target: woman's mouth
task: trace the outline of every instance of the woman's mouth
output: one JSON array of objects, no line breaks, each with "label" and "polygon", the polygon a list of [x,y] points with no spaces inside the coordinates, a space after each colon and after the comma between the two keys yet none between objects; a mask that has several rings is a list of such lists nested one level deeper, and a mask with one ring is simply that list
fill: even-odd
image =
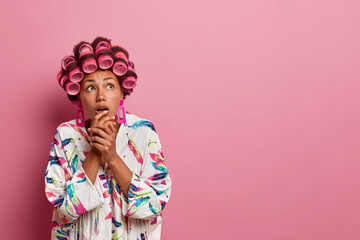
[{"label": "woman's mouth", "polygon": [[98,108],[96,111],[96,113],[99,113],[103,111],[107,111],[110,110],[106,107],[100,107],[102,108]]}]

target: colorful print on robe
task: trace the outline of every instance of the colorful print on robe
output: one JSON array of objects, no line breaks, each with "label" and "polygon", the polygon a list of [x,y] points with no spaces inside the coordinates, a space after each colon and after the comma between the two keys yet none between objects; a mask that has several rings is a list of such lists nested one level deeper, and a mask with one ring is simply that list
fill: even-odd
[{"label": "colorful print on robe", "polygon": [[121,240],[123,235],[120,235],[115,232],[115,230],[112,230],[112,239],[110,240]]},{"label": "colorful print on robe", "polygon": [[[131,183],[130,186],[130,190],[128,194],[129,194],[128,197],[130,198],[134,198],[137,194],[137,193],[141,194],[145,194],[144,193],[144,189],[140,187],[136,187],[135,185]],[[145,192],[145,193],[149,193],[150,192]]]},{"label": "colorful print on robe", "polygon": [[64,123],[58,126],[61,127],[68,127],[72,128],[79,133],[80,133],[81,137],[87,142],[90,143],[90,141],[88,137],[87,133],[86,133],[78,126],[71,123]]},{"label": "colorful print on robe", "polygon": [[112,217],[112,222],[115,226],[116,227],[121,227],[122,224],[121,223],[117,221]]},{"label": "colorful print on robe", "polygon": [[114,178],[111,182],[111,187],[110,185],[112,196],[112,201],[115,201],[118,205],[121,209],[122,208],[121,199],[121,191],[116,183],[115,179]]},{"label": "colorful print on robe", "polygon": [[52,204],[55,208],[59,208],[62,204],[64,200],[64,198],[65,197],[61,196],[55,199],[56,200],[51,201]]},{"label": "colorful print on robe", "polygon": [[[83,214],[87,212],[87,211],[82,204],[79,199],[74,193],[74,186],[72,183],[67,186],[67,193],[71,204],[68,204],[68,201],[65,201],[65,207],[68,213],[74,218]],[[74,209],[73,207],[74,205]]]},{"label": "colorful print on robe", "polygon": [[99,177],[99,179],[103,180],[103,188],[104,186],[103,197],[105,198],[109,197],[111,194],[111,192],[112,190],[110,185],[109,187],[108,178],[105,174],[98,175]]},{"label": "colorful print on robe", "polygon": [[168,171],[165,165],[163,164],[165,163],[162,150],[160,148],[159,153],[159,155],[154,153],[149,153],[153,161],[152,164],[154,168],[160,172],[161,173],[157,173],[147,178],[148,179],[153,181],[157,180],[161,180],[167,177],[168,173]]},{"label": "colorful print on robe", "polygon": [[149,139],[148,143],[148,147],[150,148],[156,146],[156,140],[154,139]]},{"label": "colorful print on robe", "polygon": [[136,213],[137,210],[145,205],[150,201],[150,197],[148,196],[144,197],[140,197],[133,200],[131,205],[128,210],[126,214],[126,216],[131,216]]},{"label": "colorful print on robe", "polygon": [[85,182],[86,178],[86,175],[84,171],[83,173],[81,173],[77,174],[77,177],[81,179],[76,182],[79,183]]},{"label": "colorful print on robe", "polygon": [[50,192],[45,192],[47,198],[52,199],[50,198],[55,198],[55,199],[51,201],[52,205],[56,208],[58,208],[62,205],[64,198],[63,196],[57,196],[54,194]]},{"label": "colorful print on robe", "polygon": [[143,159],[138,148],[137,147],[135,143],[132,139],[129,139],[128,144],[129,149],[132,151],[135,157],[140,164],[144,163],[143,162]]},{"label": "colorful print on robe", "polygon": [[96,211],[95,223],[94,230],[95,235],[98,236],[99,234],[99,208],[97,208]]},{"label": "colorful print on robe", "polygon": [[78,139],[74,138],[66,138],[68,139],[64,139],[62,142],[62,144],[61,149],[68,145],[69,144],[74,142]]},{"label": "colorful print on robe", "polygon": [[69,226],[65,226],[63,227],[59,228],[61,229],[56,230],[55,235],[57,239],[62,240],[68,240],[70,236],[70,228]]},{"label": "colorful print on robe", "polygon": [[61,157],[55,156],[50,155],[49,158],[50,166],[53,165],[57,165],[61,166],[66,162],[65,158]]},{"label": "colorful print on robe", "polygon": [[155,217],[151,222],[150,224],[153,225],[157,223],[157,217]]},{"label": "colorful print on robe", "polygon": [[157,214],[159,211],[156,209],[155,208],[153,205],[153,203],[152,205],[150,201],[149,204],[149,209],[155,214]]},{"label": "colorful print on robe", "polygon": [[79,157],[77,149],[75,149],[70,151],[69,151],[65,154],[67,154],[68,161],[68,165],[71,169],[74,174],[78,168],[78,165]]},{"label": "colorful print on robe", "polygon": [[136,129],[136,128],[144,126],[147,127],[151,128],[152,130],[156,132],[154,125],[150,121],[144,120],[140,120],[138,121],[137,121],[131,125],[128,125],[129,128]]},{"label": "colorful print on robe", "polygon": [[71,176],[69,171],[67,167],[63,165],[65,164],[63,163],[67,163],[66,162],[65,158],[61,157],[55,156],[50,155],[49,158],[50,166],[53,165],[58,165],[63,167],[64,171],[65,180],[67,181],[67,180],[71,179]]},{"label": "colorful print on robe", "polygon": [[[54,151],[54,150],[55,144],[56,146],[60,144],[59,143],[57,139],[55,137],[53,141],[51,144],[50,153],[53,153]],[[55,135],[58,134],[58,130],[57,129]]]},{"label": "colorful print on robe", "polygon": [[148,235],[146,230],[145,233],[141,233],[140,236],[141,237],[136,239],[138,240],[144,240],[148,239]]}]

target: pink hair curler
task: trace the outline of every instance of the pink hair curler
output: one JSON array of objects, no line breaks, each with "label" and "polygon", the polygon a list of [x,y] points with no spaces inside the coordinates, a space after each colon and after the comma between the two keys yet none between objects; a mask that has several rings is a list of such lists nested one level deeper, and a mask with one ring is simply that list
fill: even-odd
[{"label": "pink hair curler", "polygon": [[101,51],[106,51],[110,50],[110,44],[108,42],[104,41],[100,41],[96,46],[96,50],[95,54],[97,54]]},{"label": "pink hair curler", "polygon": [[121,76],[122,76],[127,73],[128,67],[127,68],[128,63],[127,58],[124,52],[118,51],[119,52],[115,53],[116,60],[113,66],[113,71],[116,75]]},{"label": "pink hair curler", "polygon": [[118,123],[122,123],[126,124],[125,110],[123,106],[123,100],[120,100],[120,104],[117,114],[117,121]]},{"label": "pink hair curler", "polygon": [[66,74],[65,74],[61,75],[61,76],[58,80],[60,86],[64,88],[64,84],[67,79],[68,81],[68,78]]},{"label": "pink hair curler", "polygon": [[102,55],[97,58],[98,60],[98,64],[101,69],[106,69],[110,68],[113,64],[113,60],[110,55]]},{"label": "pink hair curler", "polygon": [[80,84],[76,82],[72,82],[71,80],[66,77],[66,79],[64,81],[64,88],[69,95],[75,95],[79,93],[80,91]]},{"label": "pink hair curler", "polygon": [[125,53],[121,51],[119,51],[115,53],[115,56],[118,58],[124,59],[127,63],[128,61],[128,59]]},{"label": "pink hair curler", "polygon": [[72,82],[81,82],[79,81],[83,80],[84,76],[84,74],[80,69],[78,66],[77,68],[76,68],[73,70],[69,72],[69,77]]},{"label": "pink hair curler", "polygon": [[82,72],[78,66],[77,67],[69,72],[69,77],[72,82],[76,82],[76,83],[81,81],[84,77],[84,73]]},{"label": "pink hair curler", "polygon": [[57,81],[59,81],[60,77],[63,75],[64,71],[62,70],[60,70],[57,75]]},{"label": "pink hair curler", "polygon": [[113,64],[114,61],[113,60],[110,54],[110,45],[109,43],[105,41],[102,41],[97,44],[95,54],[97,58],[99,67],[102,69],[106,69],[110,68]]},{"label": "pink hair curler", "polygon": [[[85,73],[91,73],[97,70],[97,65],[96,61],[93,56],[85,59],[82,64],[82,68]],[[79,49],[80,58],[81,58],[86,55],[93,55],[93,50],[90,44],[83,44]]]},{"label": "pink hair curler", "polygon": [[122,85],[125,89],[131,89],[133,88],[137,85],[137,81],[135,77],[134,76],[131,76],[127,77],[127,78],[123,80]]},{"label": "pink hair curler", "polygon": [[75,59],[71,56],[66,56],[62,59],[61,64],[61,65],[64,71],[66,71],[66,70],[70,63],[75,62]]},{"label": "pink hair curler", "polygon": [[[60,70],[57,75],[57,80],[60,86],[63,87],[63,82],[65,75],[64,76],[64,71],[62,70]],[[60,81],[61,80],[63,81]]]},{"label": "pink hair curler", "polygon": [[127,69],[127,64],[119,60],[114,63],[112,68],[114,73],[119,76],[124,76],[122,75],[126,74],[128,67]]},{"label": "pink hair curler", "polygon": [[128,67],[131,68],[134,72],[134,69],[132,69],[134,67],[133,61],[132,63],[129,59],[128,63]]},{"label": "pink hair curler", "polygon": [[62,64],[61,64],[64,71],[69,72],[69,76],[70,80],[74,82],[78,82],[82,80],[84,76],[83,72],[80,69],[77,65],[76,61],[75,60],[72,56],[67,56],[62,59]]}]

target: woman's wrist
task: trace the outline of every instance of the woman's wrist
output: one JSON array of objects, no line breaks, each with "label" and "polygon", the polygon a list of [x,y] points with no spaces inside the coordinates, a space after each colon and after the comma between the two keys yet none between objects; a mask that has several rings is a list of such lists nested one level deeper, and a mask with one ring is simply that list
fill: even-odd
[{"label": "woman's wrist", "polygon": [[101,159],[101,152],[94,148],[91,148],[88,154],[89,155],[90,155],[94,158],[98,160],[100,163]]},{"label": "woman's wrist", "polygon": [[98,169],[101,163],[101,155],[99,156],[92,148],[87,155],[82,165],[82,167],[86,174],[89,178],[92,183],[94,184],[96,179],[96,174],[97,176]]},{"label": "woman's wrist", "polygon": [[106,162],[109,166],[110,167],[112,167],[118,164],[118,162],[120,159],[119,155],[117,153],[112,157],[109,158],[111,159],[107,159]]}]

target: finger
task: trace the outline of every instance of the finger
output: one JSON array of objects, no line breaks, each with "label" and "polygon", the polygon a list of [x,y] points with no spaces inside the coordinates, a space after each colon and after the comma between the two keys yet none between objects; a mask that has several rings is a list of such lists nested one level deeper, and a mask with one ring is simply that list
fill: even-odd
[{"label": "finger", "polygon": [[97,143],[103,146],[109,146],[111,145],[108,140],[105,139],[98,136],[94,136],[90,138],[91,141],[95,143]]},{"label": "finger", "polygon": [[94,120],[92,122],[91,127],[95,126],[99,121],[101,118],[105,116],[108,112],[107,110],[103,111],[102,111],[95,115]]},{"label": "finger", "polygon": [[113,122],[109,120],[110,121],[107,121],[103,124],[101,125],[99,124],[95,127],[101,129],[109,135],[113,135],[113,133],[109,126],[114,124],[114,122]]},{"label": "finger", "polygon": [[110,127],[114,125],[114,122],[110,122],[110,121],[106,123],[105,128],[105,132],[110,136],[114,137],[114,132],[112,128]]},{"label": "finger", "polygon": [[93,147],[102,153],[104,152],[104,147],[102,145],[95,142],[92,142],[90,143],[92,147]]},{"label": "finger", "polygon": [[97,136],[99,135],[97,131],[91,131],[91,129],[100,129],[104,131],[108,136],[102,135],[103,138],[110,139],[114,138],[115,136],[114,130],[110,129],[110,127],[108,126],[115,125],[116,123],[111,121],[107,121],[102,125],[97,125],[97,127],[89,128],[88,131],[90,132],[90,136]]},{"label": "finger", "polygon": [[103,153],[109,150],[110,148],[109,146],[94,142],[91,144],[102,153]]},{"label": "finger", "polygon": [[112,123],[114,124],[110,124],[109,127],[114,135],[116,135],[116,128],[115,127],[116,123]]},{"label": "finger", "polygon": [[89,131],[93,133],[93,135],[95,134],[105,139],[108,139],[109,137],[109,135],[103,130],[97,127],[92,127],[94,128],[90,128]]},{"label": "finger", "polygon": [[97,124],[96,123],[96,127],[97,125],[101,125],[105,123],[103,122],[110,121],[108,120],[113,121],[114,121],[115,117],[116,116],[106,116],[102,118],[101,118]]},{"label": "finger", "polygon": [[98,121],[98,122],[96,126],[98,125],[102,125],[103,124],[107,121],[114,121],[114,116],[106,116],[102,118]]}]

